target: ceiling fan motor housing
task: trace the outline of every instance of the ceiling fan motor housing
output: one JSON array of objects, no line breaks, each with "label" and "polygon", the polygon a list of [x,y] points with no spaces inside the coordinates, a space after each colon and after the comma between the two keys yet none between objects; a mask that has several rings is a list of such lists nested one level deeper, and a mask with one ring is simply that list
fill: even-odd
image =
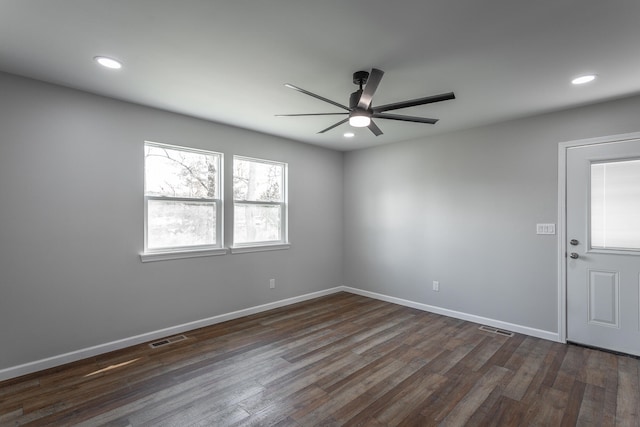
[{"label": "ceiling fan motor housing", "polygon": [[360,89],[362,89],[362,85],[366,84],[369,76],[369,72],[365,71],[358,71],[353,74],[353,83],[360,86]]}]

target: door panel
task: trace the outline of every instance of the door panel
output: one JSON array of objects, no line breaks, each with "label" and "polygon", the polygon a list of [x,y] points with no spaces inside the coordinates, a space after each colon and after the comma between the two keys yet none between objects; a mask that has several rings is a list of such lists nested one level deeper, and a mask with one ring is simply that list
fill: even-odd
[{"label": "door panel", "polygon": [[636,355],[640,355],[640,249],[638,243],[640,239],[640,139],[628,141],[572,147],[567,150],[566,168],[567,244],[568,252],[566,260],[567,284],[567,337],[569,341]]},{"label": "door panel", "polygon": [[619,328],[619,276],[618,272],[593,271],[592,269],[589,273],[589,292],[588,296],[589,302],[589,323],[606,326]]}]

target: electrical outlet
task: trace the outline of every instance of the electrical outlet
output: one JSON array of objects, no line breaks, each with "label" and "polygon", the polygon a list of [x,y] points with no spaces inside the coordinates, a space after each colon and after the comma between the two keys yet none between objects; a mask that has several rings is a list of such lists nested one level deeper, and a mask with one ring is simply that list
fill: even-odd
[{"label": "electrical outlet", "polygon": [[433,291],[434,291],[438,292],[439,290],[439,281],[433,281]]},{"label": "electrical outlet", "polygon": [[274,289],[275,287],[275,279],[270,279],[269,284],[270,289]]}]

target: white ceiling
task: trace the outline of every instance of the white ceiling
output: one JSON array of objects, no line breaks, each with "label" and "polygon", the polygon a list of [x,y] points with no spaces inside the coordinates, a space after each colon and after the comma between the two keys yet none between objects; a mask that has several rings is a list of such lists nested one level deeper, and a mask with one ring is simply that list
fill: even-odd
[{"label": "white ceiling", "polygon": [[[640,0],[395,0],[170,0],[0,0],[0,70],[138,103],[336,149],[345,150],[395,142],[640,93]],[[355,129],[356,137],[348,140],[341,135],[351,128],[346,124],[324,134],[316,133],[339,120],[340,116],[277,118],[278,113],[341,112],[338,108],[282,86],[287,82],[346,105],[354,86],[351,73],[378,67],[386,72],[374,98],[374,106],[453,91],[457,100],[398,110],[392,113],[439,118],[437,125],[406,123],[380,119],[375,121],[385,134],[376,138],[368,129]],[[91,59],[100,54],[123,60],[124,68],[117,71],[101,68]],[[571,86],[570,79],[585,73],[598,73],[598,80],[583,86]]]}]

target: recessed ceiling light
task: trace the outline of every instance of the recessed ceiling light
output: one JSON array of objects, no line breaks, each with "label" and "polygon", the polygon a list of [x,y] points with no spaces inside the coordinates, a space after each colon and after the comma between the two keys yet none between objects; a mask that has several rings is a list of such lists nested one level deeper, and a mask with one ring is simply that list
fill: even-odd
[{"label": "recessed ceiling light", "polygon": [[114,69],[119,69],[122,67],[122,63],[112,58],[101,56],[97,56],[93,58],[95,59],[94,60],[101,65],[107,68]]},{"label": "recessed ceiling light", "polygon": [[579,85],[591,82],[591,81],[595,80],[596,76],[595,74],[588,74],[590,75],[585,75],[574,78],[571,82],[571,83],[575,85]]},{"label": "recessed ceiling light", "polygon": [[355,136],[356,135],[352,132],[347,132],[342,135],[346,138],[351,138]]}]

